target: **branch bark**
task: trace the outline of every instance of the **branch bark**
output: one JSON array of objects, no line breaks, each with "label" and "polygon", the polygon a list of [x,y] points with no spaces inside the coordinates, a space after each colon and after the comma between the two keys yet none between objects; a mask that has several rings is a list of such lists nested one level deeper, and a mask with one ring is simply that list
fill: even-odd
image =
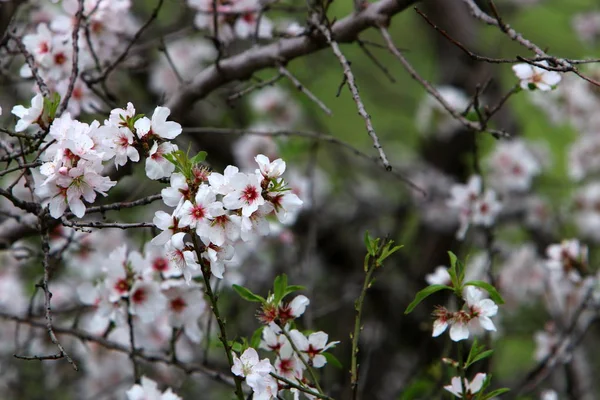
[{"label": "branch bark", "polygon": [[[230,82],[249,79],[257,71],[267,68],[273,68],[297,58],[310,54],[327,47],[327,42],[324,37],[316,33],[312,35],[281,39],[268,45],[252,48],[240,54],[220,60],[218,67],[214,65],[206,69],[195,77],[191,83],[183,87],[170,98],[166,105],[171,111],[172,118],[176,120],[181,118],[186,111],[190,109],[190,105],[206,96],[216,89]],[[332,37],[339,43],[347,43],[356,41],[360,33],[368,28],[388,24],[391,17],[403,11],[418,0],[381,0],[371,4],[362,11],[348,16],[332,25]]]}]

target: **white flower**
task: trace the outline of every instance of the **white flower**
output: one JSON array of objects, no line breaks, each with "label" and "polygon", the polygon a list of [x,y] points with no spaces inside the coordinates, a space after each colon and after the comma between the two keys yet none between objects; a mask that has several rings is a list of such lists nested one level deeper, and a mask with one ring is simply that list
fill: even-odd
[{"label": "white flower", "polygon": [[286,168],[286,163],[280,158],[275,160],[271,162],[268,157],[262,154],[260,154],[255,157],[255,159],[259,166],[259,170],[256,172],[260,172],[265,178],[270,179],[275,179],[280,177],[284,172]]},{"label": "white flower", "polygon": [[289,306],[291,310],[291,314],[294,318],[298,318],[300,316],[305,312],[306,308],[310,303],[310,301],[306,296],[302,295],[297,295],[289,304]]},{"label": "white flower", "polygon": [[148,177],[154,180],[170,176],[175,169],[175,166],[165,158],[163,156],[172,152],[178,149],[176,145],[174,145],[169,142],[165,142],[159,145],[158,142],[155,142],[150,150],[148,158],[146,160],[145,170]]},{"label": "white flower", "polygon": [[162,189],[161,194],[163,200],[165,204],[169,206],[174,207],[178,206],[181,200],[189,196],[189,188],[186,179],[184,175],[180,173],[173,173],[170,178],[170,186],[164,189]]},{"label": "white flower", "polygon": [[587,264],[587,246],[583,245],[576,239],[563,240],[562,243],[550,245],[546,250],[546,254],[548,258],[545,264],[548,269],[555,274],[557,279],[567,278],[574,282],[579,282],[581,278],[578,268],[579,269]]},{"label": "white flower", "polygon": [[462,385],[460,377],[453,377],[451,381],[451,385],[444,386],[444,389],[448,391],[457,397],[462,399],[463,389],[463,385],[464,387],[465,395],[467,395],[467,398],[471,398],[473,394],[474,394],[480,391],[487,376],[485,373],[477,373],[474,378],[470,383],[465,379]]},{"label": "white flower", "polygon": [[186,285],[180,280],[169,280],[163,282],[161,286],[165,295],[168,299],[167,306],[167,314],[170,326],[177,328],[183,327],[185,335],[193,342],[198,344],[201,340],[203,335],[198,325],[198,320],[205,312],[207,308],[200,286],[196,285]]},{"label": "white flower", "polygon": [[152,281],[136,280],[131,289],[129,297],[129,312],[133,315],[137,315],[143,323],[149,323],[154,321],[166,308],[166,299],[160,290],[158,282]]},{"label": "white flower", "polygon": [[188,250],[184,242],[185,232],[180,232],[173,235],[167,243],[165,248],[167,253],[167,257],[173,262],[182,273],[186,281],[190,284],[192,276],[192,271],[197,271],[201,267],[198,263],[197,257],[194,251]]},{"label": "white flower", "polygon": [[161,394],[157,387],[157,383],[150,379],[143,376],[141,378],[141,384],[136,384],[130,389],[126,393],[128,400],[181,400],[181,398],[173,393],[170,388]]},{"label": "white flower", "polygon": [[492,180],[495,186],[499,189],[522,191],[528,190],[531,186],[532,179],[541,172],[541,167],[538,161],[522,140],[512,140],[510,141],[503,141],[498,144],[490,158],[489,163],[492,175]]},{"label": "white flower", "polygon": [[21,105],[17,105],[13,107],[11,112],[19,118],[20,118],[15,128],[15,132],[20,132],[26,130],[30,126],[37,123],[38,119],[41,117],[43,110],[44,103],[42,94],[36,94],[31,101],[31,108],[26,108]]},{"label": "white flower", "polygon": [[[520,80],[520,85],[522,89],[526,89],[533,90],[537,88],[542,91],[548,91],[554,88],[561,80],[561,75],[555,71],[551,71],[525,63],[514,65],[512,68],[516,75]],[[542,61],[537,64],[549,67],[548,61]]]},{"label": "white flower", "polygon": [[259,357],[255,349],[250,347],[238,358],[234,352],[233,357],[233,365],[231,369],[233,375],[245,377],[247,385],[252,388],[254,392],[260,392],[265,391],[267,382],[263,379],[272,372],[273,368],[268,359],[264,359],[259,361]]},{"label": "white flower", "polygon": [[196,234],[202,239],[204,243],[208,245],[210,241],[208,237],[209,233],[210,224],[213,217],[213,209],[217,215],[222,208],[222,203],[216,201],[216,195],[208,185],[201,185],[198,189],[193,203],[187,200],[178,209],[177,215],[180,219],[180,226],[189,227],[196,230]]},{"label": "white flower", "polygon": [[262,196],[262,188],[261,186],[262,176],[257,174],[250,174],[238,173],[231,177],[229,183],[234,190],[223,198],[223,204],[227,209],[234,210],[241,208],[243,216],[248,217],[257,210],[260,205],[264,204],[265,200]]},{"label": "white flower", "polygon": [[465,289],[465,300],[470,312],[472,318],[469,325],[479,325],[484,329],[490,331],[495,331],[496,329],[490,317],[495,316],[498,310],[498,306],[490,299],[482,299],[483,291],[473,286],[467,286]]},{"label": "white flower", "polygon": [[157,211],[153,219],[153,224],[164,232],[162,232],[150,241],[151,243],[158,246],[166,244],[171,238],[179,229],[179,219],[173,215],[168,214],[163,211]]},{"label": "white flower", "polygon": [[303,356],[305,360],[310,361],[312,366],[316,368],[322,368],[328,361],[322,353],[341,342],[338,341],[327,343],[328,335],[324,332],[316,332],[312,333],[307,337],[296,329],[289,332],[289,333],[294,343],[300,352],[304,353]]},{"label": "white flower", "polygon": [[141,118],[135,122],[134,126],[136,130],[137,135],[141,138],[150,133],[158,136],[164,139],[175,139],[182,131],[181,125],[179,123],[172,121],[166,121],[166,120],[170,114],[170,110],[165,107],[156,107],[151,120],[145,117]]},{"label": "white flower", "polygon": [[217,194],[226,195],[234,191],[234,189],[231,185],[231,179],[239,173],[239,169],[237,167],[229,165],[225,169],[223,174],[213,172],[209,175],[208,179],[209,183],[213,189]]},{"label": "white flower", "polygon": [[544,390],[540,395],[540,400],[558,400],[559,398],[555,390]]},{"label": "white flower", "polygon": [[283,192],[275,194],[274,196],[270,196],[269,199],[275,210],[278,220],[282,223],[288,223],[294,221],[298,210],[303,206],[303,202],[297,195],[288,191]]},{"label": "white flower", "polygon": [[430,285],[449,285],[451,282],[450,274],[448,272],[448,268],[444,266],[437,266],[433,273],[428,274],[425,276],[426,282]]}]

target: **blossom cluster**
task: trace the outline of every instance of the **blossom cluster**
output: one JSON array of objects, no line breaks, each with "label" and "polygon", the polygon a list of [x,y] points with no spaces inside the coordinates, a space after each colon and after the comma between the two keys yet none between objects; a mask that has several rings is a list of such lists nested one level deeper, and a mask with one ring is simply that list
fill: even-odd
[{"label": "blossom cluster", "polygon": [[495,326],[490,317],[496,315],[499,307],[490,299],[484,299],[482,290],[472,286],[467,286],[464,290],[465,309],[454,312],[450,311],[444,307],[438,307],[433,314],[435,318],[432,336],[436,337],[440,335],[450,326],[449,334],[452,340],[457,342],[469,338],[471,332],[475,332],[479,333],[483,330],[492,331],[496,330]]},{"label": "blossom cluster", "polygon": [[322,331],[305,334],[296,329],[290,329],[291,322],[302,315],[309,303],[309,299],[302,295],[298,295],[289,303],[281,302],[275,305],[273,297],[268,298],[260,313],[259,319],[266,324],[263,329],[259,348],[275,355],[273,363],[267,358],[260,360],[256,349],[249,347],[239,357],[234,353],[234,364],[231,370],[234,374],[245,378],[245,382],[253,389],[254,398],[268,400],[278,397],[280,391],[288,389],[298,395],[300,391],[278,382],[273,373],[307,389],[316,390],[304,375],[307,368],[321,368],[326,365],[327,359],[324,354],[329,349],[337,345],[338,341],[328,342],[328,335]]},{"label": "blossom cluster", "polygon": [[[263,236],[269,233],[268,215],[275,214],[280,222],[284,222],[300,209],[302,202],[298,196],[288,190],[281,176],[287,166],[281,158],[271,162],[265,155],[257,155],[256,160],[259,167],[254,173],[244,173],[234,166],[228,166],[223,173],[211,172],[200,166],[193,166],[186,176],[182,173],[174,173],[171,177],[170,186],[162,191],[163,200],[167,206],[176,207],[171,214],[161,211],[156,212],[153,222],[162,232],[151,241],[156,245],[164,245],[168,255],[183,272],[185,279],[189,282],[193,275],[201,272],[201,265],[209,265],[211,273],[218,278],[223,278],[224,264],[234,256],[233,242],[239,238],[246,242],[257,236]],[[192,245],[184,240],[189,233],[193,241]]]},{"label": "blossom cluster", "polygon": [[[133,36],[138,25],[130,13],[131,1],[127,0],[112,1],[94,0],[83,0],[82,18],[78,18],[79,2],[75,0],[64,0],[58,5],[41,1],[37,12],[32,15],[32,30],[23,37],[23,43],[27,51],[33,57],[33,65],[24,64],[20,72],[22,77],[28,78],[33,76],[33,66],[50,91],[57,92],[64,98],[69,88],[76,51],[78,58],[77,67],[79,71],[101,70],[110,64],[118,54],[124,50],[126,43],[121,38]],[[67,110],[76,116],[83,112],[94,112],[100,108],[99,100],[82,79],[76,79]],[[79,24],[77,43],[73,43],[73,30]]]},{"label": "blossom cluster", "polygon": [[273,33],[273,24],[261,11],[262,4],[256,0],[236,0],[227,2],[208,0],[188,0],[189,6],[197,12],[194,21],[196,26],[201,29],[206,29],[223,41],[228,42],[235,38],[246,39],[256,36],[263,39],[271,38]]},{"label": "blossom cluster", "polygon": [[108,177],[103,175],[104,163],[112,160],[117,168],[124,165],[129,161],[138,162],[141,155],[146,158],[146,175],[151,179],[158,179],[170,176],[175,166],[162,156],[178,149],[177,146],[168,141],[178,136],[182,130],[178,123],[166,120],[171,112],[166,107],[156,107],[151,119],[136,114],[135,109],[129,102],[126,109],[115,109],[111,111],[110,116],[102,125],[97,121],[87,124],[72,118],[71,114],[67,112],[53,120],[44,114],[44,101],[40,93],[33,98],[31,107],[27,110],[22,106],[14,106],[13,113],[21,118],[17,124],[17,130],[26,130],[29,126],[50,123],[43,145],[44,150],[40,157],[43,163],[36,175],[35,193],[49,208],[52,217],[60,218],[68,208],[79,218],[84,216],[86,209],[84,202],[93,203],[98,193],[104,196],[109,189],[117,184]]},{"label": "blossom cluster", "polygon": [[471,224],[481,226],[490,227],[495,221],[502,208],[501,203],[497,200],[495,191],[491,189],[483,190],[481,177],[477,175],[473,175],[466,185],[456,185],[451,188],[451,197],[446,204],[451,208],[459,211],[459,220],[460,226],[456,236],[462,240]]}]

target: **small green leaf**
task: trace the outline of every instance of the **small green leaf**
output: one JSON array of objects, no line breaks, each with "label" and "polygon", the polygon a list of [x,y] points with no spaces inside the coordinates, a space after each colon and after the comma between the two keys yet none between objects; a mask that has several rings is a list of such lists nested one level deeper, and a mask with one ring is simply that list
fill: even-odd
[{"label": "small green leaf", "polygon": [[450,276],[452,284],[455,288],[460,288],[459,274],[457,272],[457,262],[458,260],[455,254],[450,251],[448,253],[450,260],[450,267],[448,270],[448,272]]},{"label": "small green leaf", "polygon": [[233,351],[240,353],[243,351],[243,345],[237,342],[233,342],[229,344],[231,345],[230,346]]},{"label": "small green leaf", "polygon": [[416,294],[415,298],[409,305],[406,309],[404,313],[408,314],[413,311],[414,308],[419,304],[426,298],[431,295],[439,291],[444,290],[453,290],[453,288],[445,285],[430,285]]},{"label": "small green leaf", "polygon": [[481,400],[488,400],[501,395],[510,391],[510,389],[508,388],[499,388],[501,389],[497,389],[485,395]]},{"label": "small green leaf", "polygon": [[252,336],[250,342],[250,347],[257,348],[259,347],[261,341],[262,335],[263,329],[264,331],[264,326],[260,326],[257,330],[256,329]]},{"label": "small green leaf", "polygon": [[193,157],[191,159],[192,164],[198,164],[204,161],[206,161],[205,160],[207,156],[207,152],[203,151],[201,151]]},{"label": "small green leaf", "polygon": [[285,294],[285,292],[287,288],[287,277],[286,273],[281,275],[277,276],[274,281],[274,286],[275,304],[279,304],[279,303],[283,298]]},{"label": "small green leaf", "polygon": [[490,349],[491,350],[484,351],[480,353],[473,357],[473,359],[469,362],[465,364],[465,368],[467,368],[478,361],[482,360],[491,356],[494,352],[494,350]]},{"label": "small green leaf", "polygon": [[372,239],[370,236],[368,231],[365,231],[364,241],[368,254],[372,256],[376,256],[377,248],[376,239]]},{"label": "small green leaf", "polygon": [[287,287],[284,293],[284,297],[293,292],[298,291],[305,290],[305,286],[299,285],[291,285]]},{"label": "small green leaf", "polygon": [[343,366],[339,360],[333,354],[326,352],[322,353],[322,354],[326,359],[328,363],[339,369],[341,369],[344,367]]},{"label": "small green leaf", "polygon": [[386,259],[397,251],[403,247],[401,244],[390,249],[390,248],[393,244],[393,241],[391,241],[386,244],[381,252],[381,254],[377,261],[378,264],[381,264]]},{"label": "small green leaf", "polygon": [[500,305],[505,303],[503,299],[497,290],[490,284],[486,282],[475,280],[477,281],[472,281],[465,283],[465,286],[469,285],[470,286],[474,286],[478,287],[487,291],[490,297],[495,303]]},{"label": "small green leaf", "polygon": [[260,296],[255,294],[251,291],[248,289],[242,286],[234,284],[232,287],[242,298],[248,301],[253,302],[257,302],[264,303],[267,301],[262,297]]}]

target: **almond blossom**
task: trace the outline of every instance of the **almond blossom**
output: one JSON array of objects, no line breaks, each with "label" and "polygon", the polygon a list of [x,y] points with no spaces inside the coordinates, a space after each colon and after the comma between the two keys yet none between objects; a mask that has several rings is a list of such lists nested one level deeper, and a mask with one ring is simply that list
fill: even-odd
[{"label": "almond blossom", "polygon": [[161,291],[158,283],[154,281],[140,280],[136,280],[131,289],[129,295],[129,313],[132,315],[137,315],[143,323],[149,323],[153,321],[165,311],[167,300]]},{"label": "almond blossom", "polygon": [[261,175],[255,174],[250,174],[238,173],[230,178],[230,184],[233,189],[231,193],[227,194],[223,199],[223,205],[230,210],[242,208],[242,216],[248,217],[257,210],[259,206],[263,205],[266,202],[262,196]]},{"label": "almond blossom", "polygon": [[303,357],[309,362],[309,364],[316,368],[322,368],[328,361],[322,353],[341,342],[337,341],[327,343],[328,339],[328,335],[324,332],[316,332],[312,333],[307,337],[296,329],[289,331],[289,334],[297,348],[301,352]]},{"label": "almond blossom", "polygon": [[181,272],[185,278],[186,282],[190,283],[192,278],[192,273],[201,269],[195,252],[189,248],[184,242],[185,232],[180,232],[173,235],[166,245],[165,249],[167,253],[167,256]]},{"label": "almond blossom", "polygon": [[259,356],[255,349],[250,347],[245,350],[239,358],[234,352],[233,355],[233,366],[231,367],[231,371],[234,375],[244,377],[247,384],[251,387],[254,392],[263,392],[267,389],[268,381],[264,379],[268,377],[273,368],[268,359],[259,360]]},{"label": "almond blossom", "polygon": [[451,393],[458,398],[462,398],[463,394],[465,395],[467,399],[472,398],[474,394],[478,393],[482,388],[487,376],[485,373],[477,373],[472,381],[469,383],[465,377],[463,384],[460,377],[452,377],[450,385],[444,386],[444,389]]},{"label": "almond blossom", "polygon": [[126,393],[128,400],[180,400],[182,398],[173,393],[171,389],[169,388],[165,391],[161,393],[156,382],[142,375],[141,380],[141,384],[136,384],[131,387]]},{"label": "almond blossom", "polygon": [[[552,71],[533,65],[525,63],[513,65],[512,69],[520,80],[521,89],[530,90],[538,89],[542,91],[548,91],[553,89],[561,80],[561,76],[557,71]],[[550,67],[546,60],[536,63],[545,67]]]},{"label": "almond blossom", "polygon": [[458,239],[463,239],[470,224],[479,225],[489,227],[494,223],[497,216],[502,209],[502,205],[497,201],[495,192],[489,189],[482,193],[482,182],[481,177],[473,174],[466,185],[459,184],[452,186],[450,193],[451,197],[447,202],[448,207],[458,210],[460,227],[456,235]]},{"label": "almond blossom", "polygon": [[489,331],[495,331],[496,329],[490,317],[496,315],[499,307],[490,299],[483,299],[483,292],[479,289],[472,286],[466,286],[463,294],[466,305],[466,310],[460,310],[456,312],[451,312],[442,307],[438,307],[433,314],[436,318],[434,322],[432,336],[436,337],[440,335],[450,326],[450,338],[457,342],[466,339],[470,336],[471,331],[479,332],[482,328]]},{"label": "almond blossom", "polygon": [[149,155],[146,161],[145,171],[148,178],[155,180],[170,176],[175,169],[175,166],[164,157],[165,154],[169,154],[179,148],[169,142],[159,144],[155,141],[149,152]]},{"label": "almond blossom", "polygon": [[42,114],[44,106],[44,99],[42,94],[37,94],[32,98],[31,103],[31,108],[26,108],[21,105],[17,105],[12,108],[12,114],[16,115],[19,119],[15,128],[15,132],[21,132],[25,130],[30,126],[34,124],[37,124]]}]

